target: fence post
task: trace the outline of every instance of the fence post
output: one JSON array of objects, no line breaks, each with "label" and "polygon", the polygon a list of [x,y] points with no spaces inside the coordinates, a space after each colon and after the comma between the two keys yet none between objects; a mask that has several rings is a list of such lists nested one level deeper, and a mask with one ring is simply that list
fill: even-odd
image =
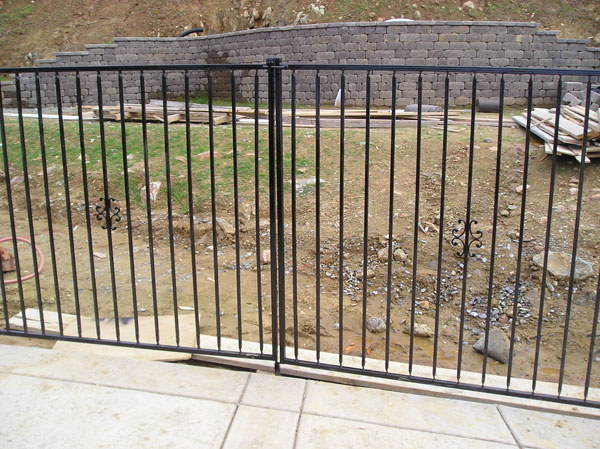
[{"label": "fence post", "polygon": [[280,115],[276,113],[276,104],[280,106],[280,101],[276,100],[278,92],[277,76],[275,67],[280,65],[281,59],[276,57],[269,57],[266,62],[266,66],[268,73],[268,103],[269,131],[268,146],[269,152],[268,161],[269,183],[269,228],[270,232],[271,294],[272,330],[272,351],[275,362],[275,372],[279,373],[278,342],[278,315],[277,311],[278,291],[278,261],[277,222],[276,218],[277,210],[277,188],[278,183],[276,177],[276,159],[277,135],[275,117]]}]

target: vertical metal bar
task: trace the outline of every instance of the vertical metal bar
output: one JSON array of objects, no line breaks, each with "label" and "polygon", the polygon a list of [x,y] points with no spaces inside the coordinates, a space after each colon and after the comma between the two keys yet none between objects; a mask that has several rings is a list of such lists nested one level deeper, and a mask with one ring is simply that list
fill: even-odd
[{"label": "vertical metal bar", "polygon": [[447,170],[448,123],[449,99],[449,73],[446,73],[444,88],[444,105],[443,128],[442,157],[442,170],[441,181],[440,204],[439,229],[437,270],[436,291],[434,342],[433,352],[432,377],[435,378],[437,371],[437,362],[439,338],[439,324],[442,269],[443,255],[445,205],[446,178]]},{"label": "vertical metal bar", "polygon": [[120,331],[118,307],[115,273],[114,256],[112,237],[113,226],[112,221],[112,199],[109,194],[108,173],[105,132],[103,110],[102,81],[102,74],[98,70],[97,75],[97,89],[100,133],[104,195],[104,203],[108,246],[113,305],[115,325],[116,340],[120,342]]},{"label": "vertical metal bar", "polygon": [[[23,110],[21,92],[20,77],[18,73],[15,76],[19,129],[21,152],[26,202],[27,209],[31,248],[33,263],[33,267],[38,308],[42,310],[42,301],[40,280],[38,270],[38,259],[36,249],[36,243],[31,200],[29,176],[27,157],[26,142],[24,130],[23,114]],[[57,309],[59,320],[59,325],[61,336],[63,332],[60,299],[56,298]],[[23,318],[25,319],[24,301],[21,303]],[[16,246],[16,234],[13,234],[15,245],[15,255],[17,251]]]},{"label": "vertical metal bar", "polygon": [[259,328],[259,343],[261,355],[263,353],[264,347],[262,297],[261,245],[260,236],[260,206],[259,195],[260,191],[259,184],[260,151],[259,132],[259,78],[258,69],[255,71],[254,84],[254,109],[254,170],[255,182],[254,189],[255,201],[256,255],[257,277],[258,324]]},{"label": "vertical metal bar", "polygon": [[463,340],[464,334],[465,306],[466,295],[467,291],[468,265],[470,254],[469,248],[470,244],[469,240],[471,231],[471,203],[473,176],[474,143],[475,137],[476,113],[477,81],[477,77],[474,73],[472,84],[471,119],[471,123],[469,151],[468,179],[466,205],[466,213],[464,239],[463,270],[462,274],[461,311],[459,337],[458,357],[457,364],[457,382],[460,382],[462,363]]},{"label": "vertical metal bar", "polygon": [[296,156],[296,72],[292,70],[291,79],[291,171],[291,181],[292,183],[291,190],[292,236],[292,257],[293,297],[293,319],[294,341],[294,357],[298,361],[298,302],[297,257],[297,201],[296,178],[297,165]]},{"label": "vertical metal bar", "polygon": [[392,279],[393,251],[393,223],[394,215],[395,155],[396,127],[396,107],[397,85],[397,78],[395,70],[392,77],[392,105],[391,122],[390,145],[390,167],[389,190],[388,229],[388,254],[387,267],[386,324],[385,349],[385,371],[389,371],[390,326],[391,322],[391,301]]},{"label": "vertical metal bar", "polygon": [[366,78],[366,102],[365,145],[365,166],[364,210],[363,237],[363,280],[362,278],[363,295],[361,333],[362,342],[361,353],[361,365],[364,370],[366,360],[366,323],[368,288],[367,278],[368,262],[368,238],[369,234],[368,229],[369,219],[369,173],[370,139],[370,114],[371,84],[370,71],[368,71]]},{"label": "vertical metal bar", "polygon": [[535,353],[532,380],[532,391],[535,392],[536,387],[538,370],[544,311],[546,283],[547,276],[548,253],[550,246],[550,241],[552,218],[555,182],[558,159],[559,126],[560,122],[562,102],[562,76],[560,76],[557,87],[556,105],[555,128],[553,144],[552,163],[549,191],[545,241],[544,246],[544,256],[542,273],[541,292],[538,315],[538,320]]},{"label": "vertical metal bar", "polygon": [[522,184],[523,188],[522,192],[520,218],[517,260],[515,283],[513,302],[513,315],[511,329],[511,334],[509,350],[509,355],[507,375],[507,388],[509,388],[511,379],[514,350],[514,343],[516,324],[518,317],[518,307],[520,288],[521,268],[523,244],[523,237],[525,221],[525,216],[527,192],[527,182],[529,162],[531,117],[533,92],[533,76],[530,74],[528,85],[528,107],[524,162],[523,180]]},{"label": "vertical metal bar", "polygon": [[132,232],[131,213],[130,188],[129,180],[128,161],[127,139],[125,122],[124,99],[123,74],[121,70],[118,73],[118,86],[120,118],[120,124],[122,151],[123,171],[126,206],[127,228],[128,237],[129,257],[130,272],[132,293],[132,302],[136,342],[139,343],[139,323],[137,307],[137,300],[136,279],[134,253],[134,249]]},{"label": "vertical metal bar", "polygon": [[275,127],[275,97],[276,93],[274,69],[271,67],[279,62],[277,58],[267,58],[268,76],[268,96],[269,140],[268,173],[269,181],[269,207],[270,253],[271,257],[270,278],[271,289],[272,341],[272,353],[276,363],[275,369],[278,370],[278,353],[277,349],[278,337],[277,300],[277,234],[276,211],[275,144],[276,146],[275,137],[276,132]]},{"label": "vertical metal bar", "polygon": [[[69,180],[64,127],[62,105],[62,99],[60,79],[57,72],[55,74],[55,83],[57,106],[61,154],[63,173],[63,179],[65,194],[65,198],[67,217],[67,223],[73,281],[74,297],[76,311],[76,315],[80,317],[80,306],[78,280],[73,229]],[[62,316],[59,305],[61,301],[57,300],[57,310],[59,317],[59,327],[62,327]]]},{"label": "vertical metal bar", "polygon": [[411,317],[410,332],[409,355],[409,376],[412,372],[414,351],[414,332],[415,318],[417,279],[418,237],[419,227],[419,212],[421,157],[422,115],[422,74],[420,71],[418,79],[418,109],[417,136],[415,186],[415,208],[414,219],[413,242],[413,267],[411,287]]},{"label": "vertical metal bar", "polygon": [[185,102],[185,113],[186,145],[187,175],[188,203],[190,230],[190,251],[192,270],[193,299],[195,318],[196,346],[200,348],[200,329],[199,314],[198,291],[196,256],[196,249],[194,225],[194,202],[193,187],[191,143],[190,105],[190,100],[189,71],[185,69],[184,78]]},{"label": "vertical metal bar", "polygon": [[316,322],[316,354],[317,362],[320,362],[320,341],[321,289],[321,281],[320,234],[321,230],[320,225],[320,217],[321,213],[320,208],[320,160],[321,156],[320,139],[320,74],[318,69],[315,76],[315,124],[316,128],[315,143],[315,155],[316,193],[315,218],[315,247],[316,255],[315,268]]},{"label": "vertical metal bar", "polygon": [[[55,298],[60,298],[60,290],[57,270],[56,255],[54,237],[52,214],[47,167],[47,160],[44,128],[43,124],[42,111],[41,93],[39,77],[39,73],[35,72],[36,98],[36,103],[38,115],[38,128],[40,140],[40,148],[42,163],[42,167],[47,218],[49,242],[50,246],[50,257],[52,264],[52,270]],[[39,309],[42,334],[45,333],[45,321],[43,315],[43,308]],[[76,311],[78,327],[78,335],[81,335],[81,321],[78,308]]]},{"label": "vertical metal bar", "polygon": [[568,342],[568,336],[572,303],[575,272],[577,256],[579,229],[581,217],[581,208],[583,195],[585,163],[588,142],[589,120],[591,105],[591,77],[588,78],[586,93],[586,100],[583,141],[579,169],[579,178],[577,198],[577,207],[575,217],[575,221],[572,250],[570,274],[568,286],[567,308],[565,314],[565,320],[563,340],[558,387],[558,395],[561,395],[564,378],[564,372],[566,364],[566,353]]},{"label": "vertical metal bar", "polygon": [[170,166],[170,157],[169,134],[168,127],[169,123],[168,116],[167,93],[167,80],[166,71],[162,70],[162,95],[163,117],[163,132],[164,140],[165,166],[167,189],[168,222],[169,230],[169,249],[170,247],[171,278],[173,305],[176,345],[179,346],[180,339],[179,326],[179,320],[177,286],[176,270],[175,257],[174,240],[172,200],[172,192]]},{"label": "vertical metal bar", "polygon": [[596,295],[596,299],[592,324],[592,329],[590,342],[590,346],[588,358],[588,362],[586,372],[586,376],[584,390],[584,400],[587,400],[588,395],[591,381],[592,367],[594,360],[594,352],[598,321],[600,305],[600,269],[598,279]]},{"label": "vertical metal bar", "polygon": [[[89,261],[93,303],[96,332],[96,336],[99,340],[101,336],[100,332],[99,319],[98,301],[94,258],[93,253],[93,243],[91,223],[89,209],[90,211],[87,171],[87,161],[83,120],[81,85],[80,73],[76,72],[76,97],[78,118],[79,138],[81,161],[82,178],[84,198],[86,226],[88,245],[88,253]],[[78,318],[78,329],[79,335],[81,338],[81,329],[80,318]]]},{"label": "vertical metal bar", "polygon": [[237,140],[237,123],[235,96],[235,71],[231,70],[231,125],[233,152],[233,197],[235,224],[235,280],[237,300],[238,334],[238,349],[242,351],[242,289],[240,275],[240,204],[238,180]]},{"label": "vertical metal bar", "polygon": [[215,308],[216,316],[215,316],[217,331],[217,346],[220,351],[221,347],[221,330],[220,309],[219,286],[218,251],[217,226],[216,205],[216,189],[215,174],[214,133],[213,110],[213,75],[211,70],[208,71],[208,97],[209,119],[209,140],[210,162],[211,201],[212,239],[213,237],[213,274],[215,282]]},{"label": "vertical metal bar", "polygon": [[240,265],[240,248],[239,225],[239,197],[238,174],[238,162],[236,112],[236,98],[235,71],[231,70],[231,91],[232,113],[232,136],[233,158],[234,204],[235,230],[235,249],[236,271],[236,288],[237,310],[238,349],[241,353],[242,347],[242,325],[241,288]]},{"label": "vertical metal bar", "polygon": [[494,273],[496,253],[496,247],[498,214],[500,182],[502,147],[503,115],[504,107],[505,85],[504,75],[502,75],[500,83],[500,103],[499,107],[497,148],[495,176],[493,219],[490,261],[490,267],[488,287],[487,308],[486,313],[485,336],[481,384],[485,385],[485,380],[487,368],[487,359],[488,355],[490,322],[491,314],[493,289],[494,287]]},{"label": "vertical metal bar", "polygon": [[285,260],[284,205],[283,170],[284,161],[283,154],[283,125],[282,102],[282,68],[277,68],[275,75],[276,99],[276,141],[277,163],[277,208],[278,240],[278,284],[279,306],[279,314],[280,320],[279,327],[280,335],[279,339],[280,361],[283,362],[286,357],[286,342],[285,333],[286,329],[285,302]]},{"label": "vertical metal bar", "polygon": [[16,274],[19,297],[20,309],[22,316],[22,323],[24,332],[27,333],[27,324],[25,315],[24,296],[22,284],[22,279],[20,267],[20,260],[17,246],[15,221],[11,187],[10,180],[11,180],[9,163],[8,158],[8,149],[6,135],[6,131],[4,119],[4,111],[2,101],[0,101],[0,137],[1,137],[3,152],[2,150],[4,168],[6,192],[7,192],[7,202],[11,232],[12,236],[13,251],[15,259]]},{"label": "vertical metal bar", "polygon": [[340,170],[340,184],[339,188],[340,192],[339,201],[339,239],[338,284],[339,297],[338,302],[339,313],[338,322],[339,327],[338,344],[338,357],[339,365],[343,366],[343,351],[344,317],[343,303],[344,287],[344,173],[345,151],[345,96],[346,84],[345,73],[342,69],[340,80],[341,97],[340,122],[340,154],[339,158]]},{"label": "vertical metal bar", "polygon": [[152,209],[150,192],[149,165],[149,156],[147,126],[146,113],[145,74],[141,70],[140,75],[141,114],[142,112],[142,135],[144,154],[144,171],[146,195],[145,196],[147,217],[148,233],[149,252],[151,275],[153,310],[156,343],[159,344],[160,340],[160,333],[158,317],[157,289],[156,282],[156,274],[154,254],[153,229],[152,222]]}]

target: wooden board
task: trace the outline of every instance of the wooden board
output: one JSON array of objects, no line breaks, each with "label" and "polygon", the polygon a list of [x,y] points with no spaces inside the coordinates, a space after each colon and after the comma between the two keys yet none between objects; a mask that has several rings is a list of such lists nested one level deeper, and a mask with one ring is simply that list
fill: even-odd
[{"label": "wooden board", "polygon": [[[581,155],[582,157],[581,151],[576,151],[572,150],[565,146],[561,145],[557,145],[557,154],[562,155],[566,155],[574,157],[578,162],[581,162]],[[545,154],[553,154],[553,144],[546,142],[545,145]],[[592,161],[586,157],[585,162],[586,164]]]},{"label": "wooden board", "polygon": [[[59,335],[60,331],[58,313],[50,310],[44,310],[43,317],[46,334],[55,335]],[[37,332],[41,333],[41,325],[39,309],[31,308],[27,308],[25,312],[26,323],[28,332]],[[23,323],[22,314],[19,312],[18,314],[10,318],[9,322],[11,329],[18,330],[23,330]],[[65,329],[77,320],[75,315],[62,313],[63,329]]]},{"label": "wooden board", "polygon": [[[53,349],[69,351],[79,351],[119,357],[126,357],[150,360],[170,361],[187,360],[191,358],[191,353],[121,347],[110,345],[79,343],[58,340]],[[195,320],[193,314],[179,314],[180,346],[195,347]],[[176,346],[174,316],[158,316],[159,326],[160,344]],[[140,331],[140,343],[156,344],[154,321],[154,316],[143,316],[138,319]],[[127,342],[135,342],[135,326],[133,318],[119,318],[120,340]],[[100,322],[101,339],[116,340],[115,320],[111,318],[102,318]],[[96,324],[93,318],[82,317],[82,336],[96,339]],[[65,330],[65,335],[78,336],[77,322],[73,322]]]},{"label": "wooden board", "polygon": [[[559,121],[559,129],[569,135],[580,140],[584,138],[584,128],[581,126],[569,120],[562,115]],[[548,111],[547,109],[536,108],[531,111],[532,116],[539,120],[541,120],[555,127],[555,122],[556,116]],[[588,132],[588,140],[599,136],[599,133],[591,129]]]}]

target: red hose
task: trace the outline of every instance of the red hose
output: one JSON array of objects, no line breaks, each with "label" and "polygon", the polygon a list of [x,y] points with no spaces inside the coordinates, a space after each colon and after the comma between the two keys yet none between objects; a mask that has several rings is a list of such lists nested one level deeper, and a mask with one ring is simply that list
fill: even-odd
[{"label": "red hose", "polygon": [[[39,257],[38,265],[38,269],[37,274],[41,273],[44,263],[44,258],[43,254],[36,244],[35,249]],[[20,237],[16,237],[16,241],[21,241],[32,245],[31,241],[27,238]],[[21,281],[25,281],[31,279],[35,276],[35,272],[31,274],[21,278]],[[4,284],[12,284],[18,282],[18,278],[16,279],[4,280]],[[14,240],[10,237],[6,237],[4,238],[0,238],[0,243]]]}]

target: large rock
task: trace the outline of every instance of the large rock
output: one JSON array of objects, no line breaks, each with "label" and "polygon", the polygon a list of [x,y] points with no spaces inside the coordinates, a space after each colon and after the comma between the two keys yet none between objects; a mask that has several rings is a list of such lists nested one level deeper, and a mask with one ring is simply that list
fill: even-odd
[{"label": "large rock", "polygon": [[[563,253],[548,251],[548,271],[555,277],[559,279],[569,279],[570,275],[572,254],[567,253]],[[578,281],[586,279],[594,274],[593,264],[578,257],[577,256],[574,276],[574,280]],[[540,252],[533,257],[533,262],[538,266],[543,267],[544,257],[544,252]]]},{"label": "large rock", "polygon": [[[420,323],[415,323],[414,326],[414,334],[415,336],[424,337],[429,337],[433,336],[434,332],[433,331],[428,325]],[[403,331],[405,334],[409,334],[410,336],[411,330],[410,326],[406,326]]]},{"label": "large rock", "polygon": [[[501,330],[492,328],[489,332],[488,356],[504,364],[507,363],[509,355],[509,340]],[[485,347],[485,335],[482,335],[472,347],[479,353],[483,354]]]},{"label": "large rock", "polygon": [[384,332],[386,329],[386,323],[381,319],[377,317],[371,317],[366,321],[366,325],[367,329],[371,332],[376,333]]}]

